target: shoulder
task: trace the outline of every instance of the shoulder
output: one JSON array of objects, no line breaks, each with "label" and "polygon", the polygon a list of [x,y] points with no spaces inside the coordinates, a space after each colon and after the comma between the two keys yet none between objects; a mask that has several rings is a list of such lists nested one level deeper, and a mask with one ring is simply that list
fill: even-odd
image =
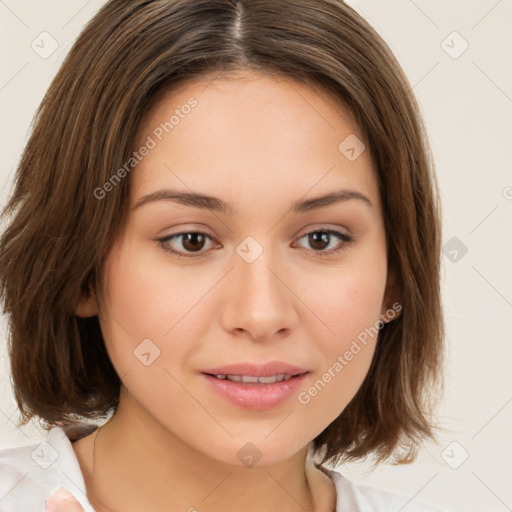
[{"label": "shoulder", "polygon": [[37,512],[45,510],[45,503],[58,487],[64,487],[72,492],[83,505],[88,512],[93,510],[87,502],[85,495],[85,486],[79,464],[70,441],[63,430],[59,427],[54,427],[48,434],[46,440],[24,446],[0,450],[0,512]]},{"label": "shoulder", "polygon": [[410,498],[399,494],[386,491],[360,483],[353,482],[345,477],[337,471],[333,470],[327,470],[335,485],[337,494],[337,511],[362,512],[441,512],[441,510],[433,506]]}]

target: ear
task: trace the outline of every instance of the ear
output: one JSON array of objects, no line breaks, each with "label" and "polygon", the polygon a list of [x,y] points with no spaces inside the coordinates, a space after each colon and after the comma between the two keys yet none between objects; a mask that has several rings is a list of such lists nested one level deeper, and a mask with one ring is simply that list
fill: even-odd
[{"label": "ear", "polygon": [[386,287],[383,300],[380,318],[383,323],[388,323],[400,316],[403,307],[402,304],[402,290],[396,273],[393,269],[389,269],[387,277]]},{"label": "ear", "polygon": [[75,314],[80,317],[85,318],[94,316],[98,314],[98,305],[96,296],[91,284],[90,286],[89,284],[87,296],[83,295],[80,299],[79,302],[75,308]]}]

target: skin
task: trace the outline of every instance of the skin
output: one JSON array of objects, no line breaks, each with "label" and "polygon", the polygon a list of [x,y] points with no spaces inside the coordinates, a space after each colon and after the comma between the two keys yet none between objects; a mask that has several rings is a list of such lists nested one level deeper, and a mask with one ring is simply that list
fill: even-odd
[{"label": "skin", "polygon": [[[251,71],[186,83],[162,97],[142,122],[136,148],[192,96],[199,102],[131,172],[130,214],[106,262],[102,292],[80,302],[75,312],[80,316],[98,315],[109,355],[123,383],[118,411],[104,428],[72,444],[85,478],[88,497],[98,510],[193,510],[213,512],[229,510],[259,511],[266,510],[332,512],[337,498],[331,480],[313,465],[307,445],[338,417],[362,384],[375,350],[374,338],[307,404],[301,404],[296,396],[317,381],[366,327],[372,326],[396,299],[388,282],[384,221],[375,170],[368,150],[351,162],[337,147],[351,133],[364,138],[346,111],[331,95],[289,79],[279,79]],[[265,411],[250,411],[231,404],[208,387],[200,370],[246,360],[264,362],[275,358],[310,370],[297,393],[284,403]],[[164,188],[205,193],[231,203],[236,215],[209,211],[163,199],[135,208],[141,197]],[[349,189],[365,195],[372,204],[353,198],[301,214],[290,213],[291,202],[323,195],[338,189]],[[160,356],[147,367],[133,355],[139,343],[148,338],[160,349]],[[250,264],[235,249],[250,235],[264,251]],[[262,457],[254,467],[245,467],[236,454],[247,442],[254,443]],[[305,235],[331,228],[354,238],[349,245],[335,235],[322,244]],[[156,240],[174,234],[201,231],[213,238],[187,244],[182,236],[162,244]],[[164,251],[164,246],[193,255],[179,257]],[[340,247],[341,251],[327,256],[318,253]]]}]

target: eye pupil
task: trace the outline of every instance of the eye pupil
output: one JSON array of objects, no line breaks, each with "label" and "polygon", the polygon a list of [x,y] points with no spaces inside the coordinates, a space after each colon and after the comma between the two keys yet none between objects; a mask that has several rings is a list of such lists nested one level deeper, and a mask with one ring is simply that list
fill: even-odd
[{"label": "eye pupil", "polygon": [[[183,247],[188,251],[200,250],[203,247],[205,239],[204,235],[201,233],[187,233],[183,242]],[[197,245],[199,242],[199,248]],[[191,246],[188,244],[191,243]]]},{"label": "eye pupil", "polygon": [[[323,232],[314,232],[309,234],[309,236],[310,242],[312,247],[319,250],[323,250],[325,249],[324,244],[328,246],[329,242],[329,233]],[[320,243],[320,247],[315,246],[318,243]]]}]

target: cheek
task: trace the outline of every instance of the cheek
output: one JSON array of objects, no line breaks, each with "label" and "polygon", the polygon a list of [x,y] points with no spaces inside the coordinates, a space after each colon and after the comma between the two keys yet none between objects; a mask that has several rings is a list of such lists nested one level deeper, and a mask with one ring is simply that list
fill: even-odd
[{"label": "cheek", "polygon": [[155,261],[154,253],[129,240],[124,241],[122,249],[112,253],[107,264],[105,274],[108,296],[105,305],[106,312],[103,316],[106,324],[116,324],[112,328],[130,335],[134,341],[147,338],[160,340],[170,335],[177,325],[185,319],[187,313],[198,299],[200,280],[191,278],[187,272],[166,268],[161,259]]},{"label": "cheek", "polygon": [[137,389],[136,393],[150,397],[147,402],[158,400],[159,393],[163,392],[167,400],[171,396],[178,397],[182,391],[169,375],[183,370],[185,364],[202,346],[197,342],[205,337],[204,333],[208,328],[207,315],[215,310],[205,298],[212,286],[212,281],[191,268],[166,265],[161,256],[127,237],[118,247],[112,250],[105,268],[105,282],[108,293],[100,313],[100,322],[108,354],[119,376],[128,376],[125,385]]},{"label": "cheek", "polygon": [[[374,260],[372,266],[357,271],[347,268],[340,272],[336,282],[324,280],[318,293],[309,296],[309,303],[316,316],[321,322],[316,322],[309,333],[310,339],[315,340],[322,362],[309,386],[302,390],[298,397],[299,404],[312,415],[319,419],[319,426],[328,424],[338,417],[357,392],[368,372],[374,354],[379,331],[379,317],[381,313],[386,279],[385,259],[381,262]],[[317,286],[321,283],[317,280]]]},{"label": "cheek", "polygon": [[[301,293],[317,320],[316,327],[321,326],[321,342],[325,353],[330,355],[334,352],[348,350],[351,341],[367,328],[374,325],[378,320],[381,313],[386,281],[386,260],[383,258],[367,264],[363,261],[358,262],[354,265],[349,264],[328,275],[322,276],[317,274],[304,279]],[[312,339],[319,338],[319,332],[317,328],[311,335]],[[313,327],[313,320],[308,323]]]},{"label": "cheek", "polygon": [[139,372],[149,361],[153,370],[161,357],[162,340],[167,332],[171,330],[176,319],[180,317],[179,307],[182,301],[178,300],[175,287],[163,286],[156,275],[155,268],[137,249],[128,238],[123,240],[123,244],[113,248],[106,263],[104,276],[107,293],[101,304],[99,318],[107,350],[114,366],[121,377],[131,371]]}]

